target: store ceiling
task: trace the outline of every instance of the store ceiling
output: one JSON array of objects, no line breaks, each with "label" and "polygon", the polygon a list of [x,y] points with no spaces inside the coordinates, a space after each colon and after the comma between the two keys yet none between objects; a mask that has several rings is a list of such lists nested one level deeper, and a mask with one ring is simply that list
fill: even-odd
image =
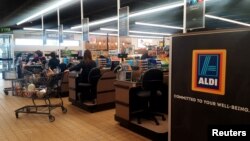
[{"label": "store ceiling", "polygon": [[[34,27],[41,28],[41,19],[35,19],[29,22],[17,26],[16,23],[21,20],[25,18],[29,15],[46,7],[60,0],[0,0],[0,26],[6,26],[14,28],[20,29],[24,27]],[[130,30],[146,31],[150,31],[168,33],[174,33],[183,32],[180,30],[168,29],[144,26],[135,25],[135,22],[144,22],[158,24],[177,26],[182,26],[183,16],[183,7],[173,9],[164,11],[133,18],[130,18]],[[206,2],[206,14],[208,14],[226,18],[248,23],[250,23],[250,0],[210,0]],[[102,19],[109,17],[116,16],[117,6],[117,0],[84,0],[84,16],[90,18],[90,22]],[[79,25],[81,20],[80,19],[80,4],[79,0],[75,0],[78,1],[73,3],[70,6],[62,8],[60,11],[60,16],[61,24],[63,24],[65,29],[69,28],[75,25]],[[121,0],[121,7],[125,6],[129,6],[130,10],[130,14],[136,12],[153,7],[175,2],[182,2],[182,0]],[[213,19],[206,18],[206,28],[202,30],[245,27],[243,26]],[[57,29],[57,15],[56,11],[54,11],[44,16],[45,28],[50,29]],[[101,27],[116,28],[117,23],[115,21],[104,24],[95,26],[90,28],[90,32],[105,32],[99,30]]]}]

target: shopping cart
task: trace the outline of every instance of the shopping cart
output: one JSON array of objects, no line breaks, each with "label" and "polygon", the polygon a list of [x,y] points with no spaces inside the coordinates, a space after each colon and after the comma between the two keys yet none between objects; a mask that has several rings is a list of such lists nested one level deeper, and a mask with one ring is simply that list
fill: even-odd
[{"label": "shopping cart", "polygon": [[[46,78],[39,78],[38,83],[34,84],[36,85],[36,89],[33,91],[27,91],[31,96],[32,101],[33,105],[27,105],[20,108],[16,110],[15,111],[16,118],[19,118],[19,113],[38,114],[44,114],[48,115],[49,121],[52,122],[56,119],[55,118],[51,113],[52,110],[58,107],[60,107],[61,108],[63,113],[67,113],[67,109],[64,107],[63,102],[63,101],[60,95],[60,91],[61,81],[63,77],[63,73],[58,73]],[[51,101],[52,96],[58,98],[59,103],[55,103]],[[38,100],[44,100],[44,104],[40,105],[35,102]],[[44,93],[40,92],[43,90],[47,91]]]},{"label": "shopping cart", "polygon": [[31,66],[25,66],[25,69],[22,70],[22,73],[20,79],[18,76],[16,71],[8,71],[4,72],[3,76],[5,80],[7,80],[11,81],[11,87],[4,88],[3,90],[6,96],[7,95],[8,95],[10,91],[12,91],[12,95],[15,96],[23,96],[21,92],[22,92],[23,87],[25,87],[24,85],[31,83],[33,83],[34,78],[35,75],[39,75],[39,76],[44,73],[44,72],[41,65],[33,65]]},{"label": "shopping cart", "polygon": [[3,90],[6,96],[7,94],[8,96],[8,92],[11,91],[13,92],[12,95],[14,95],[13,86],[14,86],[14,81],[18,79],[17,76],[17,75],[16,71],[6,71],[4,72],[3,73],[3,79],[6,80],[11,81],[11,87],[4,88]]}]

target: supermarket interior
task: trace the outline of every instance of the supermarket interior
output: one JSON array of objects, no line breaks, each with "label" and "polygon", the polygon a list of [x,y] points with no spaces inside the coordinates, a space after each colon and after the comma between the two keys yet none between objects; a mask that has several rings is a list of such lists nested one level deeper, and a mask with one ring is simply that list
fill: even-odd
[{"label": "supermarket interior", "polygon": [[74,140],[128,141],[133,140],[144,141],[148,140],[163,141],[203,141],[218,140],[222,136],[237,136],[239,140],[248,140],[250,136],[249,116],[250,108],[249,83],[250,23],[250,0],[237,1],[233,0],[35,0],[0,0],[0,126],[0,140],[40,140],[63,140],[67,141]]}]

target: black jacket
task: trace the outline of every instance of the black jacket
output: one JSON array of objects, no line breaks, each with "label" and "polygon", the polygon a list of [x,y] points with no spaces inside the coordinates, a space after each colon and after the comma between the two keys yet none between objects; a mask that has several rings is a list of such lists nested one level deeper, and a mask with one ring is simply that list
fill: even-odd
[{"label": "black jacket", "polygon": [[149,53],[145,53],[141,56],[141,60],[143,60],[151,57],[147,54]]},{"label": "black jacket", "polygon": [[61,62],[56,58],[51,58],[49,61],[48,65],[52,70],[58,67],[59,66],[59,62]]},{"label": "black jacket", "polygon": [[79,81],[82,82],[88,82],[88,75],[91,69],[95,67],[96,67],[96,65],[95,61],[91,61],[87,63],[86,63],[83,61],[80,62],[80,63],[76,65],[69,69],[69,71],[75,71],[73,70],[78,71],[80,71],[82,69],[81,73],[79,77]]}]

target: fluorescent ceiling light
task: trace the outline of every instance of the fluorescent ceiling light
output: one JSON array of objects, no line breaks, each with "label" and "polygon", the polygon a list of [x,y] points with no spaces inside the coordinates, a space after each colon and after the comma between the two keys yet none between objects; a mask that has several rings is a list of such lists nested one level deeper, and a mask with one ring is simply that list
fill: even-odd
[{"label": "fluorescent ceiling light", "polygon": [[[168,35],[166,36],[171,35],[173,35],[168,33],[163,33],[151,32],[137,31],[130,30],[129,32],[132,33],[136,33],[145,34],[158,35]],[[117,31],[115,32],[119,31],[117,29],[107,28],[100,28],[100,30],[109,31]]]},{"label": "fluorescent ceiling light", "polygon": [[[165,6],[159,6],[151,8],[138,12],[133,13],[128,16],[130,17],[134,17],[143,15],[151,13],[158,12],[164,10],[166,10],[179,7],[183,6],[185,4],[182,2],[174,2],[174,3],[163,5]],[[92,26],[101,24],[113,21],[116,21],[117,20],[117,16],[113,16],[115,17],[112,17],[101,20],[96,21],[89,23],[89,26]],[[77,29],[83,27],[80,25],[76,26],[70,28],[72,29]]]},{"label": "fluorescent ceiling light", "polygon": [[81,25],[79,25],[71,27],[71,29],[78,29],[82,27]]},{"label": "fluorescent ceiling light", "polygon": [[158,35],[168,35],[166,36],[171,35],[173,35],[168,33],[164,33],[150,32],[136,31],[132,31],[132,30],[128,32],[132,33],[136,33],[145,34]]},{"label": "fluorescent ceiling light", "polygon": [[[154,36],[147,36],[133,35],[129,35],[129,37],[143,38],[149,38],[154,39],[154,38],[158,39],[162,39],[164,37]],[[108,34],[104,33],[91,32],[88,34],[97,35],[101,35],[105,36]],[[114,36],[119,36],[116,34],[109,34],[107,35]]]},{"label": "fluorescent ceiling light", "polygon": [[[116,21],[117,19],[117,17],[109,17],[111,18],[107,18],[100,20],[89,23],[89,27],[101,24],[106,23],[113,21]],[[72,29],[78,29],[83,27],[80,25],[76,26],[70,28]]]},{"label": "fluorescent ceiling light", "polygon": [[[38,28],[23,28],[23,30],[36,31],[42,31],[42,29]],[[77,31],[67,30],[63,30],[64,33],[77,33],[81,34],[83,32]],[[58,30],[54,29],[46,29],[46,31],[51,32],[58,32]]]},{"label": "fluorescent ceiling light", "polygon": [[142,38],[148,38],[155,39],[153,38],[159,39],[163,39],[163,37],[153,36],[147,36],[133,35],[129,35],[129,37]]},{"label": "fluorescent ceiling light", "polygon": [[58,30],[54,29],[46,29],[46,31],[53,32],[58,32]]},{"label": "fluorescent ceiling light", "polygon": [[136,25],[142,25],[146,26],[159,27],[165,28],[178,29],[183,30],[183,27],[171,26],[167,25],[155,24],[145,23],[139,22],[135,22]]},{"label": "fluorescent ceiling light", "polygon": [[[36,31],[42,31],[42,29],[40,28],[23,28],[23,30]],[[53,32],[58,32],[58,30],[54,29],[46,29],[46,31]]]},{"label": "fluorescent ceiling light", "polygon": [[219,17],[211,15],[207,15],[207,14],[204,16],[210,18],[224,21],[237,24],[245,26],[250,26],[250,24],[237,21],[229,19]]},{"label": "fluorescent ceiling light", "polygon": [[42,31],[42,29],[40,28],[30,28],[27,27],[23,28],[23,30],[36,31]]},{"label": "fluorescent ceiling light", "polygon": [[147,14],[151,13],[149,14],[165,10],[167,10],[183,6],[185,4],[182,2],[176,2],[178,3],[174,3],[163,5],[165,6],[160,6],[154,7],[149,9],[134,13],[130,14],[129,17],[134,17],[143,15]]},{"label": "fluorescent ceiling light", "polygon": [[19,25],[28,21],[39,16],[44,14],[57,8],[70,2],[75,1],[73,0],[58,0],[58,2],[45,9],[42,10],[37,13],[34,14],[29,17],[24,19],[21,21],[16,24]]},{"label": "fluorescent ceiling light", "polygon": [[[132,35],[128,35],[131,37],[146,38],[161,38],[163,37],[152,36],[148,36]],[[107,34],[107,33],[90,32],[89,32],[89,34],[94,35],[101,35],[106,36]],[[24,28],[24,30],[31,30],[42,31],[42,29],[36,28]],[[80,33],[82,32],[76,31],[65,30],[62,32],[75,33]],[[157,33],[147,32],[148,33],[156,35],[162,35],[161,33]],[[49,29],[45,31],[53,31],[51,32],[56,31],[57,33],[57,30]],[[132,31],[132,33],[142,33],[139,31]],[[119,36],[116,34],[108,34],[110,36]],[[110,30],[114,30],[116,29],[112,29]],[[143,32],[144,34],[146,33],[144,32]],[[106,29],[108,29],[107,27]]]},{"label": "fluorescent ceiling light", "polygon": [[[106,37],[107,33],[103,33],[93,32],[89,32],[89,34],[94,35],[105,35]],[[119,36],[116,34],[107,34],[110,36]]]},{"label": "fluorescent ceiling light", "polygon": [[89,23],[89,26],[92,26],[101,24],[113,21],[116,21],[117,19],[116,15],[115,17],[112,17],[101,20],[96,21]]},{"label": "fluorescent ceiling light", "polygon": [[65,33],[77,33],[82,34],[82,32],[78,31],[65,30],[62,31]]},{"label": "fluorescent ceiling light", "polygon": [[117,32],[118,30],[119,29],[106,28],[100,28],[100,30],[107,31],[113,31]]}]

